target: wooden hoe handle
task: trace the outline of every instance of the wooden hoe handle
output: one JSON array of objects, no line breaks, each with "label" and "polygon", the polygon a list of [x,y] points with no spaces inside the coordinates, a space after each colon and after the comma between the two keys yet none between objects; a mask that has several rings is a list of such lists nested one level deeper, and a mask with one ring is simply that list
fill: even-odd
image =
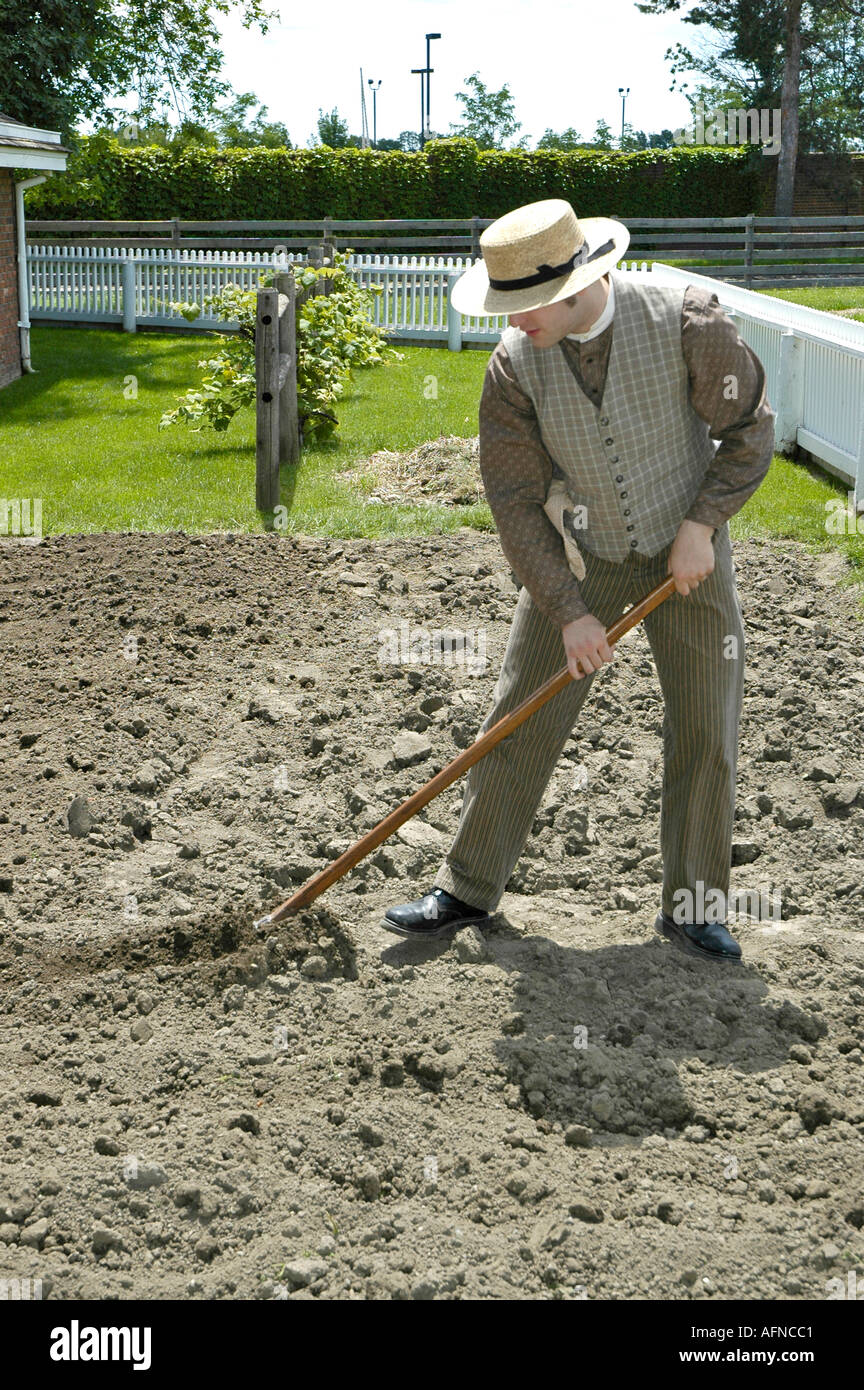
[{"label": "wooden hoe handle", "polygon": [[[279,922],[292,913],[308,905],[360,862],[440,793],[448,787],[566,686],[573,679],[566,665],[442,769],[430,780],[324,869],[315,874],[294,894],[266,916],[254,924],[259,930]],[[675,582],[671,574],[657,585],[641,600],[624,613],[606,632],[606,640],[610,647],[674,592]]]}]

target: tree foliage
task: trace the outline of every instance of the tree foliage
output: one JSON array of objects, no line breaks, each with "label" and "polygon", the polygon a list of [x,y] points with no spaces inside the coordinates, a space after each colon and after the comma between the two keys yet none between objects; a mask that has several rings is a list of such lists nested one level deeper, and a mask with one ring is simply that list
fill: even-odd
[{"label": "tree foliage", "polygon": [[548,127],[537,143],[537,149],[564,150],[577,150],[585,147],[585,140],[575,128],[570,127],[560,134]]},{"label": "tree foliage", "polygon": [[318,138],[317,143],[334,149],[347,147],[351,142],[348,124],[339,114],[338,110],[335,106],[329,113],[324,113],[320,107],[317,124]]},{"label": "tree foliage", "polygon": [[672,149],[675,145],[674,134],[671,129],[665,128],[659,132],[647,133],[641,130],[635,130],[628,122],[625,126],[623,140],[618,140],[618,148],[624,151],[631,151],[647,149]]},{"label": "tree foliage", "polygon": [[[673,71],[673,91],[677,85],[692,105],[701,104],[706,111],[716,108],[780,109],[784,65],[787,6],[784,0],[703,0],[679,18],[702,31],[694,46],[678,43],[666,51]],[[800,147],[804,150],[831,152],[864,149],[861,124],[864,117],[864,4],[859,0],[810,0],[801,6]],[[637,0],[637,9],[644,13],[656,14],[683,11],[683,0]],[[681,73],[700,73],[696,84],[680,81]]]},{"label": "tree foliage", "polygon": [[[199,120],[187,119],[175,125],[169,120],[141,122],[130,118],[120,123],[101,126],[95,133],[109,139],[113,138],[126,146],[143,147],[154,145],[176,151],[192,146],[216,149],[243,148],[293,148],[285,124],[267,121],[268,107],[258,103],[253,93],[236,94],[224,107],[217,108],[209,118]],[[249,107],[256,108],[250,117]]]},{"label": "tree foliage", "polygon": [[625,127],[623,140],[614,140],[611,128],[606,121],[597,121],[594,140],[587,140],[572,127],[558,134],[548,127],[536,145],[537,150],[580,151],[619,149],[625,151],[672,148],[674,144],[673,132],[669,129],[652,133],[636,130],[628,123]]},{"label": "tree foliage", "polygon": [[223,148],[292,148],[287,128],[283,123],[268,120],[268,106],[258,103],[254,93],[236,94],[224,107],[216,111],[212,122],[219,146]]},{"label": "tree foliage", "polygon": [[467,90],[456,94],[456,98],[463,106],[462,119],[456,124],[451,123],[451,133],[457,136],[473,138],[481,149],[503,149],[504,141],[521,129],[521,123],[515,119],[515,102],[506,83],[498,92],[491,91],[480,78],[477,71],[465,79]]},{"label": "tree foliage", "polygon": [[231,90],[221,75],[223,59],[215,16],[238,12],[244,26],[267,30],[272,14],[263,8],[263,0],[161,0],[157,6],[150,0],[0,0],[0,89],[3,111],[16,119],[73,136],[76,125],[85,118],[109,123],[128,119],[127,100],[132,95],[135,105],[132,115],[140,121],[158,120],[170,113],[180,121],[206,116]]}]

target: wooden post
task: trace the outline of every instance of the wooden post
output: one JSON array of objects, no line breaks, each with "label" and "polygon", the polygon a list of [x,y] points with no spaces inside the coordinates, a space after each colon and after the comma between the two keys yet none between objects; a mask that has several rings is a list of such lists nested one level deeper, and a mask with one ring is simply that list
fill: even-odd
[{"label": "wooden post", "polygon": [[276,289],[258,289],[256,300],[255,360],[256,378],[256,506],[259,511],[272,510],[279,502],[279,355],[278,294]]},{"label": "wooden post", "polygon": [[754,244],[754,215],[750,214],[745,217],[745,287],[750,289],[752,285]]},{"label": "wooden post", "polygon": [[[307,259],[310,266],[322,268],[326,259],[332,265],[335,259],[336,249],[335,244],[326,240],[321,242],[310,242],[307,252]],[[321,278],[313,289],[313,294],[330,294],[334,283],[326,278]]]},{"label": "wooden post", "polygon": [[274,282],[279,298],[279,419],[279,463],[294,465],[300,460],[300,441],[297,396],[296,290],[296,281],[292,271],[277,274]]},{"label": "wooden post", "polygon": [[480,258],[479,229],[479,218],[475,216],[471,218],[471,257],[474,262]]}]

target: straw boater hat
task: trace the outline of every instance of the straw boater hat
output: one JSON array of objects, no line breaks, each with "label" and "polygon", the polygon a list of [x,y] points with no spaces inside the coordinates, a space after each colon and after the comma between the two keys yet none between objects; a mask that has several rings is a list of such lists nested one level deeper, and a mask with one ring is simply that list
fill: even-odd
[{"label": "straw boater hat", "polygon": [[467,315],[491,315],[523,312],[551,304],[581,290],[616,266],[629,245],[629,232],[623,224],[611,218],[578,219],[570,203],[562,199],[549,199],[526,205],[497,218],[479,237],[483,257],[461,276],[452,289],[451,301],[455,309]]}]

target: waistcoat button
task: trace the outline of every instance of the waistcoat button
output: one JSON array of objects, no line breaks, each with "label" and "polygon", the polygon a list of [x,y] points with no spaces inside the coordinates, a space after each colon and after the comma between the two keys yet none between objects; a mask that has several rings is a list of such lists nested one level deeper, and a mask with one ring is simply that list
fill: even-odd
[{"label": "waistcoat button", "polygon": [[606,445],[610,445],[614,442],[612,438],[608,438],[604,441]]},{"label": "waistcoat button", "polygon": [[638,545],[638,541],[636,540],[631,540],[630,545],[631,548],[636,548]]}]

